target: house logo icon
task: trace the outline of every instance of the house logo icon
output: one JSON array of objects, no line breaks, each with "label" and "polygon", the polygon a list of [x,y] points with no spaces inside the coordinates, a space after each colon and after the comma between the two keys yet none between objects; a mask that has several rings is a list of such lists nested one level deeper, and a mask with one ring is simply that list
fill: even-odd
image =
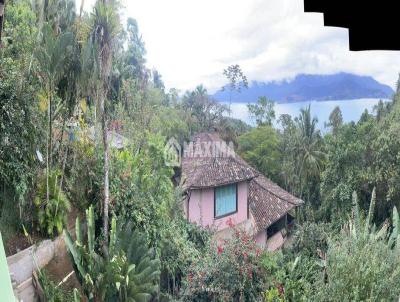
[{"label": "house logo icon", "polygon": [[164,157],[165,163],[167,166],[178,167],[181,165],[181,147],[177,140],[173,137],[167,141],[167,142],[164,148]]}]

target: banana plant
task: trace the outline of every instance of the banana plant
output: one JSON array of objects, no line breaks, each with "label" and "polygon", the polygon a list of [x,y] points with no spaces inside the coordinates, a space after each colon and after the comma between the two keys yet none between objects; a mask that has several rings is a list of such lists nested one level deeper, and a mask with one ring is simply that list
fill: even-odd
[{"label": "banana plant", "polygon": [[376,190],[374,187],[372,194],[369,208],[367,216],[365,219],[361,215],[358,202],[357,195],[354,191],[352,197],[353,203],[352,218],[349,222],[349,228],[350,232],[355,239],[363,239],[380,240],[378,239],[388,240],[389,246],[393,247],[400,246],[398,244],[400,241],[400,221],[398,212],[396,207],[393,208],[392,221],[392,225],[391,232],[389,232],[389,222],[385,221],[378,231],[376,225],[372,223],[373,216],[376,204]]},{"label": "banana plant", "polygon": [[99,281],[103,279],[102,269],[105,264],[103,257],[96,252],[95,247],[95,237],[94,216],[94,212],[92,206],[86,211],[87,225],[87,240],[85,244],[83,241],[83,234],[79,217],[76,220],[75,230],[76,234],[76,240],[74,241],[68,231],[64,230],[64,237],[69,252],[73,260],[75,272],[84,290],[88,297],[89,301],[97,301],[105,293],[101,293]]},{"label": "banana plant", "polygon": [[367,217],[363,218],[360,212],[357,195],[354,191],[352,197],[353,208],[352,213],[352,219],[350,219],[348,226],[349,226],[350,234],[356,239],[382,239],[386,238],[388,231],[388,224],[384,223],[378,231],[376,225],[372,223],[374,213],[376,204],[376,190],[374,187],[372,194],[368,212]]}]

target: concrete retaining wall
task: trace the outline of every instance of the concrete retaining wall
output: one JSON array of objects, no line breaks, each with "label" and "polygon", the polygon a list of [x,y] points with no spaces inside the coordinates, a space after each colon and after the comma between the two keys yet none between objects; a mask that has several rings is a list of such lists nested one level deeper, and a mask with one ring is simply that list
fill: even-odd
[{"label": "concrete retaining wall", "polygon": [[37,245],[34,245],[14,255],[7,257],[7,261],[12,281],[15,294],[19,300],[19,301],[28,302],[36,301],[35,291],[32,282],[32,272],[38,268],[42,268],[48,264],[51,260],[62,252],[65,247],[63,236],[60,236],[53,240],[45,240]]}]

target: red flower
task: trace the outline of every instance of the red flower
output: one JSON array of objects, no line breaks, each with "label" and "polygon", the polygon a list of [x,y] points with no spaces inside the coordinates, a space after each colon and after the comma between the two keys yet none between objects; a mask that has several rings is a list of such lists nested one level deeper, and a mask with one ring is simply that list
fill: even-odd
[{"label": "red flower", "polygon": [[280,297],[281,296],[285,295],[284,294],[284,288],[282,284],[279,284],[277,287]]},{"label": "red flower", "polygon": [[223,252],[223,247],[222,246],[218,246],[217,249],[217,253],[220,254]]}]

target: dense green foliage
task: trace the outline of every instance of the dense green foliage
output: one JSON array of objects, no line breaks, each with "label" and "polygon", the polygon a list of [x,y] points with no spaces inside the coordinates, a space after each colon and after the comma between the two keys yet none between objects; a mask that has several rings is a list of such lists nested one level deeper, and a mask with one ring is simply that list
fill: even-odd
[{"label": "dense green foliage", "polygon": [[393,209],[393,229],[388,231],[388,227],[385,223],[378,231],[372,221],[372,217],[377,203],[375,190],[374,188],[368,213],[365,218],[360,212],[357,197],[355,193],[353,195],[353,217],[349,222],[342,230],[341,235],[342,239],[330,243],[326,255],[326,271],[327,281],[319,285],[317,298],[327,301],[336,301],[335,297],[340,297],[340,300],[354,300],[361,301],[368,300],[373,301],[381,299],[383,297],[390,301],[397,300],[400,290],[398,280],[400,276],[400,258],[399,247],[396,242],[393,246],[393,241],[387,238],[398,238],[398,216],[396,208]]},{"label": "dense green foliage", "polygon": [[250,163],[251,163],[266,175],[276,181],[280,180],[281,167],[279,163],[281,162],[280,139],[278,132],[270,126],[260,126],[242,135],[238,139],[238,151],[241,155],[243,159]]},{"label": "dense green foliage", "polygon": [[222,242],[212,244],[205,256],[195,260],[189,270],[187,275],[186,286],[184,296],[184,301],[256,301],[260,298],[264,283],[264,273],[259,265],[261,251],[257,246],[251,236],[247,232],[235,227],[231,221],[230,230],[233,234],[232,238],[220,241]]},{"label": "dense green foliage", "polygon": [[113,198],[113,203],[116,215],[124,219],[133,223],[135,227],[140,229],[147,234],[152,244],[156,244],[163,236],[163,231],[167,222],[165,218],[168,204],[169,201],[174,199],[174,186],[170,180],[173,175],[173,169],[165,165],[163,153],[164,142],[158,137],[149,136],[145,145],[136,153],[128,149],[121,151],[116,151],[111,160],[112,164],[111,175],[110,191]]},{"label": "dense green foliage", "polygon": [[46,301],[53,302],[70,302],[74,300],[73,295],[72,293],[69,293],[57,286],[54,281],[52,281],[46,272],[46,271],[39,270],[38,275],[38,280],[40,285],[43,290],[44,298]]},{"label": "dense green foliage", "polygon": [[46,201],[46,178],[44,177],[39,178],[39,182],[37,190],[37,195],[34,200],[35,205],[38,218],[38,222],[39,230],[51,236],[62,233],[63,228],[66,224],[66,218],[71,206],[68,199],[60,186],[60,172],[56,170],[50,172],[49,179],[49,199]]},{"label": "dense green foliage", "polygon": [[76,270],[86,295],[90,301],[148,301],[157,291],[157,286],[159,273],[159,261],[153,251],[147,247],[146,239],[139,233],[134,231],[130,224],[117,227],[117,222],[113,218],[110,234],[109,246],[107,252],[101,251],[100,246],[95,234],[95,229],[94,212],[92,206],[86,211],[87,221],[87,241],[83,241],[83,236],[79,220],[77,217],[76,226],[76,241],[74,242],[70,234],[66,231],[65,236],[68,249],[73,258]]},{"label": "dense green foliage", "polygon": [[0,202],[0,227],[4,236],[9,237],[21,226],[21,222],[26,223],[32,219],[30,204],[25,200],[31,192],[31,188],[34,184],[35,171],[39,165],[34,151],[37,149],[42,151],[44,141],[42,137],[43,133],[42,115],[36,103],[35,92],[38,88],[38,82],[36,78],[31,76],[29,69],[31,65],[31,55],[34,48],[37,29],[35,25],[36,17],[31,8],[29,1],[18,1],[18,3],[8,5],[3,34],[3,43],[4,47],[0,48],[0,172],[0,185],[1,189]]},{"label": "dense green foliage", "polygon": [[318,284],[320,287],[316,300],[331,301],[376,301],[385,297],[385,300],[394,301],[398,299],[400,290],[399,282],[400,274],[400,256],[398,251],[394,251],[389,248],[386,242],[379,240],[369,240],[365,242],[346,237],[339,242],[332,244],[329,248],[327,254],[327,259],[326,273],[328,277],[328,283]]},{"label": "dense green foliage", "polygon": [[265,97],[261,97],[257,100],[257,104],[249,104],[247,105],[249,113],[251,118],[255,120],[257,126],[267,125],[271,126],[275,118],[274,103],[273,101],[269,100]]},{"label": "dense green foliage", "polygon": [[[257,125],[253,127],[230,117],[230,108],[213,100],[203,85],[181,94],[175,89],[166,90],[160,72],[146,68],[146,49],[137,22],[131,18],[122,23],[120,2],[112,0],[96,1],[91,13],[76,12],[74,0],[47,1],[9,0],[0,55],[0,192],[0,228],[7,242],[24,229],[31,233],[39,230],[43,236],[54,236],[66,227],[67,218],[87,212],[87,229],[76,223],[76,241],[66,232],[66,239],[85,298],[95,301],[147,301],[151,300],[222,301],[329,301],[377,300],[394,301],[400,297],[399,279],[400,185],[400,113],[399,90],[391,102],[378,102],[374,114],[365,112],[358,122],[344,123],[339,106],[332,111],[324,133],[320,131],[309,107],[301,110],[299,116],[275,115],[273,100],[262,97],[248,108]],[[182,184],[176,184],[180,171],[165,164],[164,145],[172,136],[181,144],[197,132],[217,130],[223,139],[234,142],[239,154],[254,167],[306,203],[297,213],[299,223],[293,232],[290,245],[274,254],[259,250],[249,234],[232,227],[233,238],[223,241],[212,240],[212,233],[188,222],[184,216]],[[229,82],[224,88],[232,93],[247,88],[247,79],[238,65],[231,65],[222,72]],[[61,301],[66,297],[52,281],[42,276],[50,300]],[[116,148],[115,134],[123,135],[123,148]],[[74,291],[74,299],[78,302],[78,292]]]}]

